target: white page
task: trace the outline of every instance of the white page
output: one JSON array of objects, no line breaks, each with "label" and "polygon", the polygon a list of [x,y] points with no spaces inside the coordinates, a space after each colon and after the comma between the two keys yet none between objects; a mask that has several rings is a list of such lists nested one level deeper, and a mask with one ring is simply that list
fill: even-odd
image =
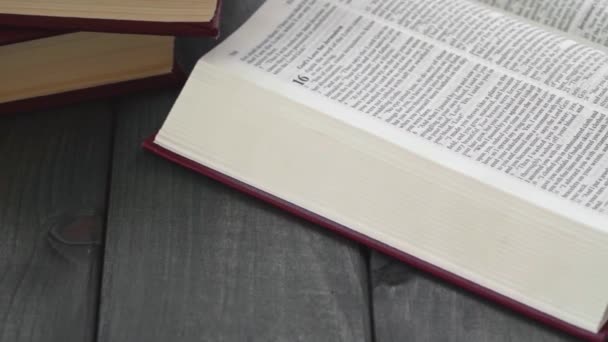
[{"label": "white page", "polygon": [[[339,1],[304,0],[269,0],[246,26],[205,57],[203,61],[222,66],[246,79],[372,132],[420,154],[433,155],[438,162],[554,210],[572,212],[571,203],[580,203],[579,209],[590,208],[599,213],[608,209],[608,156],[605,149],[608,132],[606,81],[608,58],[604,51],[580,44],[537,26],[530,25],[466,0],[399,1],[385,2],[367,0]],[[577,217],[599,226],[606,222],[604,216],[597,218],[590,209]],[[493,44],[497,47],[491,54],[487,49]],[[534,193],[530,187],[542,190]]]},{"label": "white page", "polygon": [[608,1],[602,0],[476,0],[483,3],[500,8],[511,13],[580,37],[601,45],[608,46]]}]

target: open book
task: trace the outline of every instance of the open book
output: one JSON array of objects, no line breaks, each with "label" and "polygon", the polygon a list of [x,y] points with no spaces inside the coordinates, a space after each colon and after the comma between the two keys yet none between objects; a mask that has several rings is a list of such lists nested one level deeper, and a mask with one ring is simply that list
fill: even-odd
[{"label": "open book", "polygon": [[608,2],[591,0],[515,0],[505,1],[442,0],[269,0],[240,30],[200,60],[160,132],[145,146],[171,159],[404,260],[565,331],[590,339],[604,339],[608,311],[608,41]]}]

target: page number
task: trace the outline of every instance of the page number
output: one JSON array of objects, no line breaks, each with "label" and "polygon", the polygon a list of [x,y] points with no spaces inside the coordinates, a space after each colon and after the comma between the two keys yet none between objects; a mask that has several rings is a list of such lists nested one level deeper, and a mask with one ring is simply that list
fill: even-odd
[{"label": "page number", "polygon": [[293,82],[303,86],[304,85],[310,80],[310,78],[306,76],[298,75],[296,79],[293,80]]}]

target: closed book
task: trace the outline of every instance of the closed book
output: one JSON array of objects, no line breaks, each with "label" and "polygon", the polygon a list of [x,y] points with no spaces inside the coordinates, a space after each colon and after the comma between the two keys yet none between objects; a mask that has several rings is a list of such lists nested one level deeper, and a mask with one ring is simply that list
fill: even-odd
[{"label": "closed book", "polygon": [[0,115],[46,108],[88,100],[125,94],[146,89],[180,86],[186,78],[174,61],[174,37],[162,36],[85,32],[55,33],[48,31],[7,30],[0,30],[0,73],[5,81],[0,84]]},{"label": "closed book", "polygon": [[495,7],[473,1],[434,0],[390,1],[294,1],[268,0],[247,23],[199,61],[159,132],[144,145],[149,150],[440,277],[554,327],[595,342],[607,339],[608,293],[608,54],[596,35],[602,23],[581,18],[601,17],[603,12],[579,12],[569,34],[547,24],[560,22],[562,13],[551,13],[555,20],[538,22]]},{"label": "closed book", "polygon": [[20,42],[42,38],[60,34],[55,31],[44,30],[28,29],[19,29],[7,27],[2,27],[0,30],[0,46],[5,45],[14,44]]},{"label": "closed book", "polygon": [[218,36],[220,0],[170,0],[151,3],[145,0],[116,0],[92,2],[61,0],[34,0],[26,2],[15,0],[0,1],[0,25],[13,27],[55,30],[106,32],[163,35]]}]

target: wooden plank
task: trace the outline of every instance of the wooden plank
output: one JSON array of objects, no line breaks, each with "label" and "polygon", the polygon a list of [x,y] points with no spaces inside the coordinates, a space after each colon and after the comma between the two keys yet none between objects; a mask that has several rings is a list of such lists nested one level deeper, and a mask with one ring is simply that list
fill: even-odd
[{"label": "wooden plank", "polygon": [[467,341],[543,341],[547,342],[570,341],[571,338],[491,303],[482,300],[462,290],[446,284],[406,265],[376,252],[371,253],[371,263],[372,295],[375,334],[378,341]]},{"label": "wooden plank", "polygon": [[[139,96],[126,100],[118,107],[117,122],[101,306],[99,340],[104,341],[274,341],[364,341],[371,340],[366,260],[359,246],[288,215],[206,178],[142,151],[139,146],[146,137],[159,129],[176,96],[176,92],[164,92],[154,96]],[[233,0],[224,2],[224,34],[237,27],[262,1]],[[190,39],[179,43],[183,61],[193,63],[204,51],[199,48],[200,39]]]},{"label": "wooden plank", "polygon": [[99,247],[105,209],[107,176],[109,167],[112,124],[111,109],[102,103],[92,103],[48,112],[0,118],[0,230],[0,341],[12,342],[27,341],[92,341],[95,335],[96,300],[98,295],[100,254]]},{"label": "wooden plank", "polygon": [[100,325],[100,341],[168,341],[178,337],[180,341],[267,341],[271,340],[342,341],[364,341],[370,339],[366,264],[359,247],[206,178],[142,151],[138,147],[144,138],[159,127],[174,98],[174,92],[162,96],[136,98],[125,104],[117,117],[116,147],[107,233]]}]

